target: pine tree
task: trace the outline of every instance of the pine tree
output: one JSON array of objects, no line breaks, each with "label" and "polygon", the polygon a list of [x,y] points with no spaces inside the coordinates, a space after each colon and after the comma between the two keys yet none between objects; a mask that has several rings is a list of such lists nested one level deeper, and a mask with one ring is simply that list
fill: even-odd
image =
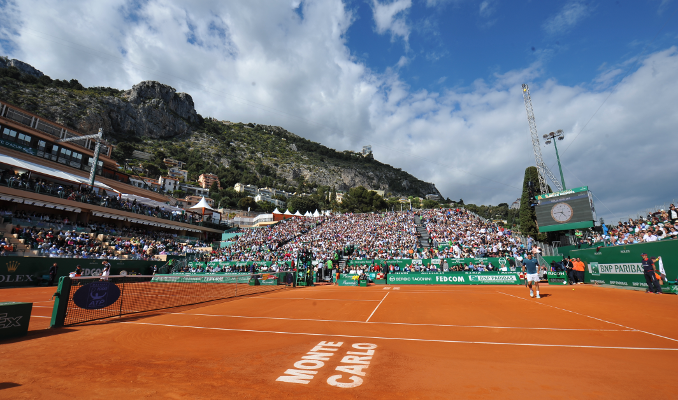
[{"label": "pine tree", "polygon": [[[520,229],[521,233],[526,236],[530,236],[540,241],[546,240],[547,236],[545,233],[539,233],[537,225],[535,209],[530,205],[536,203],[534,196],[540,194],[538,172],[536,167],[533,166],[526,168],[525,173],[519,213]],[[547,186],[547,191],[551,192],[550,186]]]},{"label": "pine tree", "polygon": [[536,238],[538,231],[536,224],[536,215],[534,210],[531,206],[535,201],[533,196],[539,193],[539,189],[538,172],[536,167],[530,165],[525,171],[522,196],[521,196],[519,220],[520,220],[520,230],[523,235]]}]

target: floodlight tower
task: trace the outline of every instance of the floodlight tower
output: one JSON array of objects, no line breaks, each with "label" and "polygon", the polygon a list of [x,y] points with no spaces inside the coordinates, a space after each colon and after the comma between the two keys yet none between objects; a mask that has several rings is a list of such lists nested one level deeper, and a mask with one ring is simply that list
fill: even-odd
[{"label": "floodlight tower", "polygon": [[536,167],[538,171],[539,189],[540,193],[548,193],[548,188],[546,178],[547,177],[553,182],[558,191],[564,190],[562,186],[544,163],[541,152],[539,138],[537,131],[535,119],[530,96],[529,88],[527,84],[522,84],[523,94],[531,135]]},{"label": "floodlight tower", "polygon": [[67,142],[79,140],[95,139],[96,144],[93,156],[93,160],[89,178],[89,185],[93,188],[94,184],[99,155],[101,148],[101,144],[103,141],[103,128],[99,128],[99,130],[97,134],[82,136],[73,137],[57,140],[57,142]]},{"label": "floodlight tower", "polygon": [[550,144],[553,141],[556,153],[559,170],[561,178],[562,188],[564,190],[566,190],[566,187],[562,168],[556,143],[557,139],[559,141],[564,139],[564,131],[560,129],[555,132],[551,132],[548,134],[543,135],[543,137],[546,141],[545,142],[546,145]]}]

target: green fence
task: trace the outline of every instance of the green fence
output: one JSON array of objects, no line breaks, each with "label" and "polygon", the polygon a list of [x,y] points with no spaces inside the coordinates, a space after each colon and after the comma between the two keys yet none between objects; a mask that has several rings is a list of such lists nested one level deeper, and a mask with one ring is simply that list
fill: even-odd
[{"label": "green fence", "polygon": [[[571,256],[580,258],[587,266],[585,273],[585,282],[590,283],[604,284],[625,287],[647,288],[641,264],[641,254],[646,253],[651,257],[661,256],[668,280],[675,281],[678,276],[678,240],[669,240],[624,246],[604,247],[597,252],[595,248],[569,251]],[[665,285],[664,289],[668,289],[668,285]]]},{"label": "green fence", "polygon": [[[69,272],[74,272],[77,265],[81,266],[84,276],[100,275],[103,271],[102,260],[92,259],[26,257],[0,257],[0,287],[37,285],[41,281],[42,277],[48,275],[50,266],[56,262],[58,267],[58,272],[54,281],[56,285],[60,276],[68,276]],[[165,263],[160,261],[117,260],[108,260],[111,265],[111,275],[117,275],[124,271],[128,274],[152,274],[152,267],[156,264],[159,268]]]}]

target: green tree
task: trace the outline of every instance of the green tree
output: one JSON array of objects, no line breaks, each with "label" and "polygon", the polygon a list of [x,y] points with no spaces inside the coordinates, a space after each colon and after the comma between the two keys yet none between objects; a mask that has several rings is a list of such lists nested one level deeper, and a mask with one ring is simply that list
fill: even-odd
[{"label": "green tree", "polygon": [[308,210],[312,213],[320,207],[317,201],[310,197],[293,197],[288,201],[287,205],[290,212],[294,213],[298,210],[301,214],[305,214]]},{"label": "green tree", "polygon": [[521,233],[526,236],[530,236],[538,240],[545,240],[546,236],[545,234],[539,234],[536,219],[535,211],[531,205],[537,202],[534,198],[535,195],[539,194],[539,187],[538,172],[536,167],[532,166],[525,169],[523,188],[523,192],[521,197],[520,212],[519,216]]},{"label": "green tree", "polygon": [[123,163],[128,159],[132,157],[132,154],[135,149],[134,145],[130,143],[126,142],[122,142],[117,144],[114,149],[112,153],[112,158],[117,161]]},{"label": "green tree", "polygon": [[253,198],[248,196],[248,197],[241,198],[238,203],[238,207],[242,210],[248,210],[248,208],[252,211],[256,210],[257,208],[257,204]]},{"label": "green tree", "polygon": [[438,208],[441,206],[440,205],[437,201],[428,199],[425,199],[422,203],[423,208],[428,209]]},{"label": "green tree", "polygon": [[365,212],[382,211],[388,208],[388,203],[378,194],[374,191],[370,191],[360,185],[359,187],[350,189],[343,197],[341,205],[341,210],[345,212]]},{"label": "green tree", "polygon": [[273,212],[275,209],[275,205],[272,203],[265,201],[260,201],[256,203],[259,209],[264,212],[269,213]]}]

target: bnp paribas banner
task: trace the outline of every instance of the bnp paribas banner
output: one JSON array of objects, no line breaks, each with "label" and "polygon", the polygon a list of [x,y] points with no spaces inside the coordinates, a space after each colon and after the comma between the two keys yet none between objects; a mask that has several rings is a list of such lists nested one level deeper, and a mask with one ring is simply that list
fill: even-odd
[{"label": "bnp paribas banner", "polygon": [[520,278],[518,273],[510,272],[452,272],[448,273],[392,273],[387,275],[387,284],[443,284],[494,285],[498,284],[503,285],[517,285],[521,284]]},{"label": "bnp paribas banner", "polygon": [[[646,252],[651,258],[661,257],[668,281],[675,281],[678,276],[678,239],[623,246],[605,247],[571,251],[570,256],[581,258],[587,266],[584,282],[628,287],[647,288],[641,264],[642,259],[641,254]],[[666,284],[664,289],[668,288]]]}]

